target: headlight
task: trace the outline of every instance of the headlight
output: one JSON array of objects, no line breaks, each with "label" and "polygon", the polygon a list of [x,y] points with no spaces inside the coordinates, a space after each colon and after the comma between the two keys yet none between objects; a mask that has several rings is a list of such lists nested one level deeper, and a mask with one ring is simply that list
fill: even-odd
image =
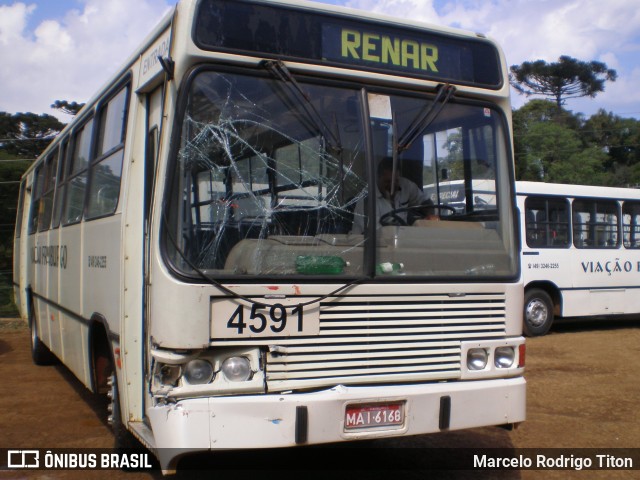
[{"label": "headlight", "polygon": [[499,347],[495,349],[495,358],[494,363],[497,368],[509,368],[513,365],[515,358],[515,349],[512,347]]},{"label": "headlight", "polygon": [[180,365],[161,364],[158,369],[158,376],[160,383],[164,385],[177,386],[179,379],[181,375],[181,369]]},{"label": "headlight", "polygon": [[476,371],[485,369],[488,359],[488,353],[486,349],[482,348],[474,348],[468,350],[467,355],[467,369]]},{"label": "headlight", "polygon": [[188,383],[193,385],[209,383],[212,379],[214,374],[213,367],[210,362],[202,359],[195,359],[188,362],[187,363],[184,370],[184,378]]},{"label": "headlight", "polygon": [[252,374],[250,362],[246,357],[238,356],[230,357],[224,360],[221,369],[227,379],[234,382],[241,382],[249,380]]}]

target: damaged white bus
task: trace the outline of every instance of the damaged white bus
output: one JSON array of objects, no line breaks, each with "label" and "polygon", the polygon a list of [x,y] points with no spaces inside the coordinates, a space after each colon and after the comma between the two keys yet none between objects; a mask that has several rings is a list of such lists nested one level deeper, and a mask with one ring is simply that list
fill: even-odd
[{"label": "damaged white bus", "polygon": [[[173,470],[182,454],[211,450],[294,446],[429,433],[491,425],[514,425],[525,420],[524,342],[521,318],[523,303],[514,185],[508,74],[501,49],[483,36],[314,3],[256,0],[182,0],[130,60],[86,106],[24,176],[15,245],[15,292],[23,317],[31,324],[33,357],[37,364],[58,358],[92,391],[111,394],[112,421],[118,441],[132,435],[157,454],[164,471]],[[382,216],[377,168],[385,157],[405,183],[396,183],[382,200],[394,202]],[[424,204],[408,202],[407,184],[440,212],[440,220],[424,219]],[[443,186],[459,181],[468,201],[456,204]],[[483,202],[474,202],[474,188],[481,183]]]}]

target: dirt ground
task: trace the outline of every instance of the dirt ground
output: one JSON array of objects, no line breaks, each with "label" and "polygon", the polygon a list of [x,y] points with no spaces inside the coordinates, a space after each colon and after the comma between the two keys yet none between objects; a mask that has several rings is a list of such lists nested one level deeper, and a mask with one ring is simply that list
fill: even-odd
[{"label": "dirt ground", "polygon": [[[640,470],[618,470],[596,471],[554,470],[428,471],[429,459],[439,455],[437,447],[457,450],[485,448],[524,449],[603,449],[634,449],[635,461],[639,464],[640,434],[640,377],[637,366],[640,355],[640,318],[613,321],[579,320],[564,321],[555,326],[548,336],[527,339],[526,375],[527,383],[527,420],[514,432],[492,427],[368,443],[341,454],[338,460],[331,448],[319,452],[304,471],[290,471],[285,467],[293,456],[300,454],[291,449],[270,453],[266,461],[254,452],[243,452],[226,460],[227,468],[215,472],[220,457],[207,456],[196,468],[179,472],[175,478],[241,478],[243,472],[256,479],[255,470],[261,471],[261,478],[273,476],[298,479],[340,477],[325,467],[334,461],[351,464],[339,467],[345,478],[506,478],[510,479],[565,478],[640,478]],[[63,366],[35,367],[30,359],[28,330],[16,320],[0,319],[0,378],[3,389],[0,398],[0,449],[39,448],[109,448],[113,446],[113,438],[104,418],[105,401],[93,396]],[[130,480],[160,478],[159,472],[129,472],[118,470],[76,471],[68,470],[50,471],[0,470],[0,479],[10,478],[67,479],[105,478]],[[386,463],[379,455],[389,460],[389,468],[358,468],[363,464],[374,465]],[[237,461],[239,466],[236,470],[227,465]],[[554,451],[569,456],[572,451]],[[5,459],[0,457],[0,465],[6,465]]]}]

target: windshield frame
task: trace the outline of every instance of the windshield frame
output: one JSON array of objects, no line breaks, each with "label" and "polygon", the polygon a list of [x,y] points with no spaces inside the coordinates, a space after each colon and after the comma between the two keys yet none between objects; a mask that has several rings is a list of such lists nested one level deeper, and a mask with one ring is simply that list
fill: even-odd
[{"label": "windshield frame", "polygon": [[[201,73],[206,72],[264,78],[273,80],[273,76],[263,67],[254,68],[225,65],[201,64],[192,68],[185,77],[179,90],[166,173],[161,209],[159,242],[162,259],[174,277],[189,283],[225,282],[230,281],[241,284],[252,283],[341,283],[365,281],[379,283],[390,282],[389,277],[376,275],[376,226],[367,229],[372,234],[364,240],[363,267],[361,275],[329,275],[319,274],[309,275],[293,274],[279,275],[265,274],[257,275],[219,274],[208,275],[198,271],[189,272],[181,269],[171,257],[181,254],[168,230],[175,227],[175,220],[171,222],[171,214],[167,212],[176,201],[175,196],[180,194],[174,186],[183,130],[190,92],[194,81]],[[514,227],[511,231],[513,250],[510,254],[515,265],[511,275],[498,275],[420,275],[394,276],[393,283],[462,283],[516,281],[520,274],[519,256],[520,252],[519,231],[517,227],[519,220],[516,209],[514,172],[509,124],[504,112],[495,103],[453,97],[447,103],[490,109],[496,113],[503,133],[504,149],[508,158],[502,160],[497,175],[507,175],[509,179],[499,182],[508,184],[508,191],[503,191],[498,186],[498,180],[496,175],[496,191],[509,197],[510,212],[503,213],[500,218],[509,218]],[[361,82],[324,77],[320,73],[313,75],[294,72],[295,79],[302,85],[309,84],[348,89],[360,93],[362,126],[370,126],[370,114],[367,99],[368,93],[422,98],[433,102],[437,92],[420,90],[414,85],[366,83],[364,77]],[[364,128],[364,156],[366,164],[366,180],[370,188],[376,184],[376,173],[373,167],[372,128]],[[366,211],[370,216],[375,210],[375,202],[366,200]],[[174,255],[169,252],[172,247],[177,251]]]}]

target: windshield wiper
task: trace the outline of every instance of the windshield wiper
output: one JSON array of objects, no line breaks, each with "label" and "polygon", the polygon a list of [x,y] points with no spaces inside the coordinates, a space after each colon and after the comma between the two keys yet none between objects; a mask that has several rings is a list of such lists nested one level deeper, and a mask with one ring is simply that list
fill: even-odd
[{"label": "windshield wiper", "polygon": [[448,102],[454,94],[456,89],[453,85],[447,84],[440,84],[438,90],[438,92],[432,104],[425,108],[414,120],[403,134],[397,139],[396,151],[399,153],[410,148],[412,144],[419,136],[433,121],[440,113],[443,108]]},{"label": "windshield wiper", "polygon": [[261,65],[271,73],[276,79],[280,80],[287,89],[290,96],[304,111],[306,117],[318,131],[327,142],[331,148],[339,154],[342,150],[341,142],[338,136],[331,130],[306,94],[285,65],[280,60],[262,60]]},{"label": "windshield wiper", "polygon": [[[447,84],[440,84],[435,98],[432,104],[422,110],[400,137],[397,136],[397,122],[393,111],[392,116],[393,148],[393,155],[392,178],[395,178],[398,167],[398,157],[400,153],[410,148],[412,144],[420,135],[433,121],[439,115],[443,108],[454,94],[456,89],[453,85]],[[391,195],[395,194],[395,184],[391,183]]]}]

